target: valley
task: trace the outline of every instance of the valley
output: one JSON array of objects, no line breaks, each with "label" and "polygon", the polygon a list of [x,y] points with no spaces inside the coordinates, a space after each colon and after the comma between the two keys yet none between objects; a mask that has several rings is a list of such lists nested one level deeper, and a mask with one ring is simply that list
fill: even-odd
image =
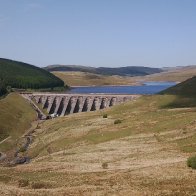
[{"label": "valley", "polygon": [[70,86],[93,86],[114,85],[139,85],[143,83],[143,82],[154,81],[164,81],[181,82],[196,75],[196,66],[185,66],[187,67],[176,68],[172,68],[174,69],[164,71],[160,73],[157,73],[144,76],[131,76],[133,77],[127,76],[120,76],[118,75],[108,76],[86,72],[70,71],[52,71],[53,74],[60,78],[67,84]]},{"label": "valley", "polygon": [[62,0],[57,1],[51,0],[5,0],[0,3],[0,151],[0,196],[196,196],[196,39],[196,0],[185,1],[181,0],[164,1],[152,0],[99,1],[85,0],[70,1]]},{"label": "valley", "polygon": [[[0,99],[0,134],[0,195],[130,195],[194,195],[196,191],[195,183],[196,177],[196,169],[187,166],[188,157],[194,157],[196,152],[196,107],[195,76],[185,81],[167,89],[158,94],[137,96],[138,95],[83,95],[46,92],[35,92],[31,91],[21,92],[11,92]],[[164,74],[170,75],[174,72],[167,71],[157,74],[140,77],[104,76],[90,73],[62,72],[54,72],[54,74],[62,79],[66,85],[84,85],[115,84],[119,85],[123,83],[137,85],[144,81],[155,81],[159,78],[169,79]],[[192,71],[182,71],[180,79],[174,73],[172,81],[183,80],[192,74]],[[49,118],[40,118],[40,114],[46,116],[50,115],[56,111],[58,116]]]},{"label": "valley", "polygon": [[[125,103],[114,107],[94,112],[78,113],[46,121],[41,122],[32,134],[33,142],[25,154],[32,158],[29,164],[20,165],[10,168],[4,167],[0,167],[0,193],[9,195],[18,194],[41,195],[45,194],[56,195],[89,195],[126,194],[143,195],[144,193],[148,195],[161,195],[165,194],[170,195],[190,195],[195,193],[195,183],[196,175],[195,171],[185,165],[188,157],[196,152],[196,125],[195,116],[196,112],[195,108],[170,108],[171,103],[176,101],[176,96],[172,95],[154,95],[152,96],[144,96],[134,101]],[[114,121],[120,119],[120,123],[115,125]],[[107,118],[103,118],[103,114],[107,114]]]}]

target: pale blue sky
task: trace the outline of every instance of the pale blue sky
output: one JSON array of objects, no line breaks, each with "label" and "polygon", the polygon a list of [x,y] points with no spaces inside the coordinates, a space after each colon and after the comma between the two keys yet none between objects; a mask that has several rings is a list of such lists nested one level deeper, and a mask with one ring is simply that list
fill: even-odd
[{"label": "pale blue sky", "polygon": [[75,64],[91,66],[107,66],[111,67],[124,66],[149,66],[153,67],[174,66],[178,66],[196,64],[196,0],[0,0],[0,57],[23,61],[39,66],[45,66],[51,64]]}]

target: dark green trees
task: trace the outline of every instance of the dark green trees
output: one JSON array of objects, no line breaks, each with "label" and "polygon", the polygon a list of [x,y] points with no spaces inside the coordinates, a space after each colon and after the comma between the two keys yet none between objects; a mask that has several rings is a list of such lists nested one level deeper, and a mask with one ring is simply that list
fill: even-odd
[{"label": "dark green trees", "polygon": [[6,87],[1,79],[0,80],[0,96],[1,96],[7,93],[7,91]]},{"label": "dark green trees", "polygon": [[64,86],[64,82],[60,79],[47,71],[43,69],[24,63],[0,58],[0,78],[3,82],[4,83],[0,85],[3,87],[0,87],[2,92],[4,91],[6,86],[10,86],[13,88],[28,89],[40,89],[47,88],[62,87]]}]

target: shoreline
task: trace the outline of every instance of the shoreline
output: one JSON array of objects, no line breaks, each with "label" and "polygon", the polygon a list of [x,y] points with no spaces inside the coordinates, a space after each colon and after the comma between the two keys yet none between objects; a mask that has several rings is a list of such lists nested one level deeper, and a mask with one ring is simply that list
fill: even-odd
[{"label": "shoreline", "polygon": [[74,88],[85,87],[109,87],[122,86],[139,86],[139,84],[137,85],[86,85],[74,86],[70,86],[70,88]]},{"label": "shoreline", "polygon": [[126,86],[124,87],[129,86],[142,86],[147,85],[144,83],[152,83],[150,82],[159,83],[175,83],[177,84],[181,82],[167,81],[142,81],[138,82],[140,81],[136,82],[133,84],[129,84],[117,85],[119,84],[113,85],[114,84],[110,85],[84,85],[70,86],[70,88],[74,88],[87,87],[110,87],[123,86],[121,87]]}]

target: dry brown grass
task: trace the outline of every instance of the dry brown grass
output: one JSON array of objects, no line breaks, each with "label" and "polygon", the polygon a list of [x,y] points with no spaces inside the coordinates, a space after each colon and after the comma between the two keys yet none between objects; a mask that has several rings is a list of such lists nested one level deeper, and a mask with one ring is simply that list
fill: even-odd
[{"label": "dry brown grass", "polygon": [[80,72],[51,72],[55,75],[63,80],[67,85],[72,86],[88,86],[95,85],[93,86],[110,85],[133,85],[137,84],[135,80],[130,77],[112,76],[105,76],[96,74]]},{"label": "dry brown grass", "polygon": [[[15,145],[17,139],[23,135],[25,131],[31,127],[31,123],[37,119],[37,116],[35,111],[23,97],[16,93],[12,93],[5,97],[6,98],[0,100],[0,152],[3,151],[7,150],[14,145]],[[3,139],[7,138],[7,140]],[[4,142],[1,141],[4,140]]]},{"label": "dry brown grass", "polygon": [[196,75],[196,66],[191,66],[193,67],[178,68],[167,71],[161,73],[153,74],[145,76],[131,77],[111,76],[105,76],[96,74],[80,72],[53,72],[53,74],[60,78],[67,84],[70,86],[89,86],[93,85],[97,86],[104,85],[137,85],[143,83],[141,82],[150,81],[168,81],[181,82]]},{"label": "dry brown grass", "polygon": [[143,79],[145,81],[168,81],[181,82],[186,80],[196,75],[196,66],[191,66],[193,67],[189,67],[179,68],[173,69],[165,72],[154,74],[142,77],[138,77],[142,80]]},{"label": "dry brown grass", "polygon": [[[172,96],[146,96],[134,102],[131,102],[102,111],[76,114],[47,121],[40,125],[38,130],[34,134],[34,140],[28,155],[35,155],[30,164],[21,165],[11,168],[0,167],[0,195],[104,195],[190,195],[194,195],[196,192],[195,182],[196,178],[196,171],[189,168],[186,164],[187,157],[195,153],[195,148],[188,152],[184,152],[184,146],[195,143],[195,132],[196,128],[195,113],[195,108],[172,109],[162,109],[162,106],[166,104],[172,100]],[[18,186],[18,179],[28,180],[29,184],[26,188]],[[122,117],[122,123],[114,125],[114,120]],[[32,185],[38,181],[38,188],[34,190]],[[108,168],[104,169],[102,164],[107,162]],[[108,113],[108,118],[103,118],[104,113]],[[47,151],[48,148],[52,149],[50,155]]]}]

